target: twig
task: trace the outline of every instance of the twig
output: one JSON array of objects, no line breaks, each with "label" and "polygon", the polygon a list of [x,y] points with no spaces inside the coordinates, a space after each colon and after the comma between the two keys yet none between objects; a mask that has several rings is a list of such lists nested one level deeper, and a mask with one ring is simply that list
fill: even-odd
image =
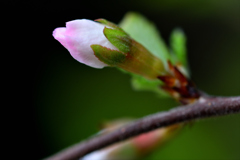
[{"label": "twig", "polygon": [[76,160],[85,155],[91,152],[102,148],[117,142],[119,142],[135,136],[161,127],[164,127],[178,123],[199,119],[216,116],[226,115],[227,114],[236,113],[240,112],[240,96],[236,97],[208,97],[200,98],[199,101],[193,104],[178,107],[165,112],[161,112],[139,119],[128,125],[119,129],[108,134],[92,138],[70,147],[46,159],[47,160]]}]

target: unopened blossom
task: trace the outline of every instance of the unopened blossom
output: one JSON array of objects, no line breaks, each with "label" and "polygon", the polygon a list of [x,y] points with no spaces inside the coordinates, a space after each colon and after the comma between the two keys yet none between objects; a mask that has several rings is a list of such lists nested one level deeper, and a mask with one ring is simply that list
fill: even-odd
[{"label": "unopened blossom", "polygon": [[158,76],[165,74],[166,70],[165,69],[162,61],[149,52],[146,48],[136,41],[131,38],[126,32],[116,25],[108,21],[103,19],[99,19],[94,21],[83,19],[81,20],[77,20],[71,21],[66,23],[66,27],[56,28],[53,33],[54,38],[60,42],[70,53],[76,60],[89,66],[96,68],[102,68],[106,66],[117,67],[127,71],[133,73],[140,75],[148,79],[157,79]]},{"label": "unopened blossom", "polygon": [[[99,150],[97,150],[86,155],[82,158],[78,159],[81,160],[128,160],[139,159],[139,158],[147,155],[152,152],[158,147],[163,146],[166,141],[172,136],[177,133],[177,132],[182,126],[181,124],[177,124],[171,126],[162,128],[146,133],[141,134],[135,137],[129,139],[125,141],[114,144]],[[119,119],[114,121],[108,122],[103,126],[107,127],[98,134],[106,134],[111,132],[131,122],[131,119]]]},{"label": "unopened blossom", "polygon": [[65,27],[56,28],[53,32],[53,37],[57,40],[69,51],[73,58],[80,62],[92,67],[97,68],[102,68],[106,66],[108,65],[104,63],[99,60],[94,54],[94,52],[91,47],[92,44],[97,44],[108,48],[114,50],[118,50],[117,48],[110,43],[104,35],[103,32],[105,25],[90,20],[84,19],[80,19],[82,20],[75,20],[67,22]]}]

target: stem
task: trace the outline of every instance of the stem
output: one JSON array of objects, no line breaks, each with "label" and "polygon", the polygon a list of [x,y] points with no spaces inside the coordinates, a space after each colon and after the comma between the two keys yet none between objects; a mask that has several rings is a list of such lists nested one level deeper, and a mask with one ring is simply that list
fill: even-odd
[{"label": "stem", "polygon": [[227,115],[227,114],[238,113],[240,112],[240,96],[236,97],[202,97],[195,103],[188,105],[178,107],[165,112],[161,112],[151,115],[145,117],[137,120],[132,123],[110,133],[105,135],[101,135],[79,143],[64,150],[46,159],[47,160],[76,160],[91,152],[102,148],[117,142],[119,142],[138,135],[155,129],[172,125],[178,123],[184,122],[216,116]]}]

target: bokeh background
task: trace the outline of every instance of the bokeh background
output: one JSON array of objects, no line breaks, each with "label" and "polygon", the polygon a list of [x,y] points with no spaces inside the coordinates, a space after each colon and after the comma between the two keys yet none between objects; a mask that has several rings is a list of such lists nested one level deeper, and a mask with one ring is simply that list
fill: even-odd
[{"label": "bokeh background", "polygon": [[[139,118],[146,115],[175,107],[177,103],[170,99],[159,98],[152,92],[138,92],[132,89],[129,75],[125,74],[114,68],[94,69],[79,63],[72,58],[66,49],[52,37],[52,31],[57,27],[65,26],[65,22],[72,20],[85,18],[90,19],[104,18],[118,24],[127,11],[139,12],[155,23],[165,41],[168,45],[170,32],[176,27],[181,27],[187,35],[188,55],[192,78],[200,89],[212,95],[229,96],[240,95],[240,0],[234,0],[144,0],[109,0],[89,1],[85,0],[71,1],[43,1],[23,1],[19,7],[20,12],[24,13],[22,17],[22,24],[29,23],[26,27],[35,28],[30,31],[34,38],[29,40],[39,45],[27,56],[31,58],[26,68],[31,78],[27,81],[31,88],[31,91],[26,98],[32,102],[24,105],[26,113],[18,120],[22,122],[22,130],[26,131],[24,142],[28,144],[25,149],[26,153],[25,158],[36,159],[42,159],[66,147],[85,139],[98,131],[102,122],[125,117]],[[235,160],[240,159],[240,114],[197,121],[192,127],[186,127],[171,141],[162,148],[145,158],[149,160],[156,160],[160,159],[171,160],[209,159],[214,160]],[[19,3],[11,1],[10,5],[18,7]]]}]

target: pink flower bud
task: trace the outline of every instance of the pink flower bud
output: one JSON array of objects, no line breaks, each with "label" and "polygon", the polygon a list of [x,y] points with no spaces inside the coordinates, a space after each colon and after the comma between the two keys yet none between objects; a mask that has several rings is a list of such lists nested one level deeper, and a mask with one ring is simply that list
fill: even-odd
[{"label": "pink flower bud", "polygon": [[67,22],[65,27],[56,28],[53,32],[53,37],[57,40],[69,51],[73,58],[80,62],[92,67],[97,68],[102,68],[108,65],[102,62],[95,56],[93,51],[91,47],[90,46],[94,44],[100,45],[108,48],[114,50],[119,50],[114,46],[112,45],[104,35],[103,32],[105,25],[90,20],[84,19],[80,19],[82,20],[75,20]]},{"label": "pink flower bud", "polygon": [[[99,150],[97,150],[84,156],[85,157],[78,159],[81,160],[127,160],[138,159],[147,155],[152,152],[157,148],[164,145],[164,143],[177,133],[182,126],[182,124],[176,124],[174,125],[154,130],[147,133],[144,133],[129,139],[109,146]],[[123,126],[132,121],[131,119],[119,119],[117,120],[105,123],[104,126],[105,129],[100,132],[99,134],[106,134],[118,129]]]}]

